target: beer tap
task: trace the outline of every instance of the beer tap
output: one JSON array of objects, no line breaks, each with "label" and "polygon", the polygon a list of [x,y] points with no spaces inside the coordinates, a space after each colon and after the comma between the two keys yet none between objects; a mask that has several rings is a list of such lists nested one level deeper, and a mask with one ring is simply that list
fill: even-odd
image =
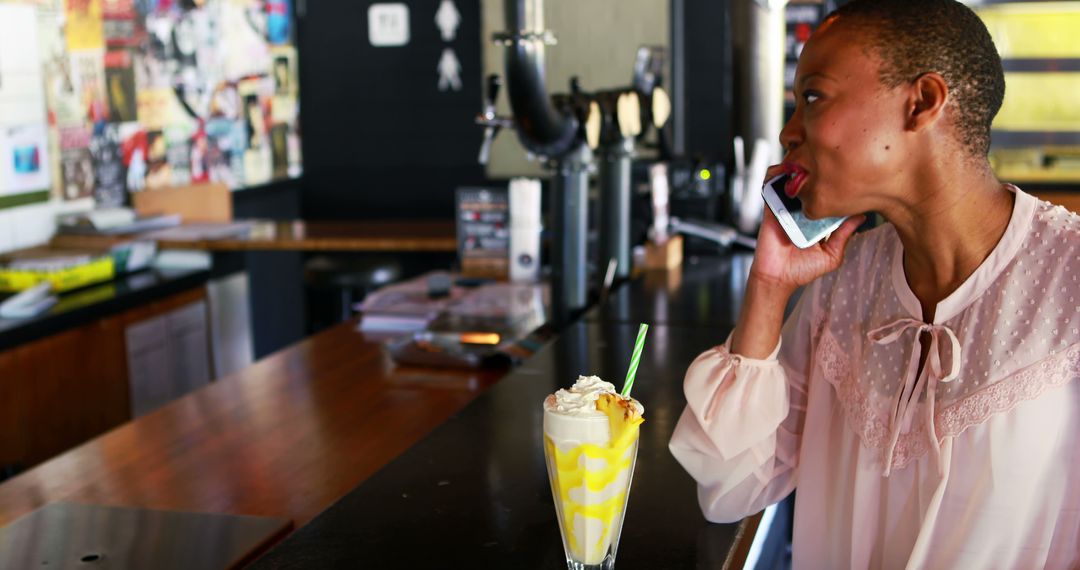
[{"label": "beer tap", "polygon": [[499,117],[496,113],[496,102],[502,82],[501,76],[496,74],[488,75],[485,103],[483,110],[476,118],[476,124],[484,126],[484,138],[479,153],[478,160],[480,164],[485,165],[489,162],[492,144],[500,129],[505,128],[515,128],[513,119],[506,117]]}]

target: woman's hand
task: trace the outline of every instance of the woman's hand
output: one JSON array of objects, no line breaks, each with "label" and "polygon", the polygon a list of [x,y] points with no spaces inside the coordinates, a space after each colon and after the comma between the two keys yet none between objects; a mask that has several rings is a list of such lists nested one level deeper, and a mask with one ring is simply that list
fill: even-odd
[{"label": "woman's hand", "polygon": [[[864,216],[854,216],[848,219],[826,239],[807,249],[800,249],[791,242],[768,207],[766,207],[759,233],[755,258],[750,271],[746,292],[738,321],[731,340],[731,353],[764,360],[778,344],[786,306],[791,296],[798,288],[839,267],[842,262],[846,245],[857,227],[864,221]],[[784,171],[778,164],[768,170],[766,180]]]},{"label": "woman's hand", "polygon": [[[749,278],[791,294],[797,289],[838,268],[842,262],[846,245],[856,229],[866,218],[862,215],[850,217],[827,238],[806,249],[800,249],[792,243],[769,208],[765,206],[762,225],[759,231],[756,251]],[[766,180],[784,172],[779,164],[769,168]]]}]

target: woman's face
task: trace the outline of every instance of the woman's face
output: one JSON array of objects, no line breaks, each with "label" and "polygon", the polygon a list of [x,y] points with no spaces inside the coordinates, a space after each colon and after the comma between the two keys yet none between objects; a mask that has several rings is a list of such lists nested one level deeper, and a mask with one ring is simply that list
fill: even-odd
[{"label": "woman's face", "polygon": [[786,152],[784,165],[792,177],[788,192],[797,193],[808,216],[814,218],[850,215],[871,211],[879,211],[883,201],[897,194],[906,171],[909,139],[905,134],[907,90],[903,85],[890,90],[879,81],[879,59],[860,43],[859,35],[837,20],[830,20],[818,29],[803,49],[798,63],[795,81],[796,110],[781,132],[780,140]]}]

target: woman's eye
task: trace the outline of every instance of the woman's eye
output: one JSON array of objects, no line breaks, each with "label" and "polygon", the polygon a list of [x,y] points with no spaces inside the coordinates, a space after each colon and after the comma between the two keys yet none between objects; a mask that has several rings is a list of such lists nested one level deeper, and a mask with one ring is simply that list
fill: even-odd
[{"label": "woman's eye", "polygon": [[820,95],[815,92],[811,91],[805,91],[803,94],[803,99],[807,104],[811,104],[820,98]]}]

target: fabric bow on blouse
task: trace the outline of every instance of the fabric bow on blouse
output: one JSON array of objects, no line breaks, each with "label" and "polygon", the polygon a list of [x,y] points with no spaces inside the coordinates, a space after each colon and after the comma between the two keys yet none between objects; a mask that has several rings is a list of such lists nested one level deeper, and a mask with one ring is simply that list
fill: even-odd
[{"label": "fabric bow on blouse", "polygon": [[[910,318],[903,318],[870,331],[866,336],[874,343],[884,345],[893,343],[909,330],[916,331],[910,358],[901,383],[891,402],[889,427],[890,431],[889,443],[885,451],[883,476],[888,477],[891,473],[894,451],[902,429],[910,424],[921,396],[925,392],[925,425],[940,473],[942,469],[941,452],[935,425],[936,407],[936,393],[938,384],[951,382],[959,376],[961,357],[961,348],[958,338],[948,326],[931,324]],[[951,361],[947,373],[943,372],[941,352],[943,335],[951,344]],[[927,359],[921,374],[918,369],[922,348],[922,333],[928,333],[931,339]]]}]

